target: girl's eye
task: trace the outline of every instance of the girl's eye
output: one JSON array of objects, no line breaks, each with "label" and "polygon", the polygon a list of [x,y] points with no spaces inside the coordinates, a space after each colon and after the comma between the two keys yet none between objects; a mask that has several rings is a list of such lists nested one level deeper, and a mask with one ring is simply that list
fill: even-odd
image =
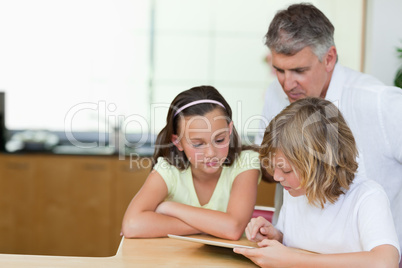
[{"label": "girl's eye", "polygon": [[287,171],[283,170],[284,175],[285,174],[287,174],[291,173],[292,170]]},{"label": "girl's eye", "polygon": [[202,144],[200,143],[196,144],[192,144],[192,145],[194,148],[198,148],[202,146]]},{"label": "girl's eye", "polygon": [[221,143],[225,141],[225,138],[220,139],[216,140],[216,143]]}]

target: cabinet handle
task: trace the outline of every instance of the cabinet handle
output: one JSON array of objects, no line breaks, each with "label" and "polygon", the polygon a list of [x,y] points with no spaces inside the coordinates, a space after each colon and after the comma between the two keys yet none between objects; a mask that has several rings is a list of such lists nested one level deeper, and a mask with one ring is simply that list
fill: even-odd
[{"label": "cabinet handle", "polygon": [[28,170],[30,169],[30,165],[27,163],[18,163],[14,162],[16,163],[7,163],[6,168],[12,170]]},{"label": "cabinet handle", "polygon": [[92,171],[105,171],[107,169],[105,165],[101,164],[84,164],[83,167],[85,170]]},{"label": "cabinet handle", "polygon": [[128,164],[126,165],[124,165],[120,166],[120,170],[124,172],[138,172],[142,170],[140,169],[139,168],[135,166],[136,167],[132,166],[130,168],[130,165]]},{"label": "cabinet handle", "polygon": [[151,170],[151,166],[148,162],[144,164],[142,163],[134,162],[136,163],[125,163],[123,166],[123,164],[120,166],[120,170],[124,172],[140,172],[149,171]]}]

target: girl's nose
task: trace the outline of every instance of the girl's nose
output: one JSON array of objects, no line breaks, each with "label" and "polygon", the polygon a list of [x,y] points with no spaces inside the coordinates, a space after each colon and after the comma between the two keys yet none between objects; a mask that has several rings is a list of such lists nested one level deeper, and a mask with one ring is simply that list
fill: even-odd
[{"label": "girl's nose", "polygon": [[211,145],[206,146],[205,152],[205,156],[209,158],[214,157],[215,155],[215,150],[214,146],[210,144]]}]

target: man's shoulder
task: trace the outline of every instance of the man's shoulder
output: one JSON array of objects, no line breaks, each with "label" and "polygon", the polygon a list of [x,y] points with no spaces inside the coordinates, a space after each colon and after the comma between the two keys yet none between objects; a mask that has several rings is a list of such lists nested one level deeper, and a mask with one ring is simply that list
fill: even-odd
[{"label": "man's shoulder", "polygon": [[377,78],[369,74],[363,73],[349,68],[341,65],[339,65],[340,72],[343,79],[343,83],[345,87],[356,88],[356,90],[367,90],[376,88],[387,87],[386,85]]},{"label": "man's shoulder", "polygon": [[366,106],[368,102],[378,103],[380,101],[388,102],[391,99],[395,99],[399,100],[402,99],[402,90],[393,86],[386,85],[374,76],[356,71],[340,65],[340,74],[337,79],[341,80],[343,90],[342,91],[342,102],[345,102],[355,106],[361,105]]}]

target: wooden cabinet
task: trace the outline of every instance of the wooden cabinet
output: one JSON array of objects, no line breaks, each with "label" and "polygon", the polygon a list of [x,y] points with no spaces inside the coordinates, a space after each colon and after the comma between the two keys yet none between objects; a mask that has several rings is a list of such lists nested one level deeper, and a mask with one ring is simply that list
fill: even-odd
[{"label": "wooden cabinet", "polygon": [[125,212],[131,200],[140,189],[145,181],[151,169],[152,161],[148,158],[141,158],[139,159],[130,159],[113,161],[115,190],[114,195],[113,217],[114,223],[114,227],[112,231],[112,240],[116,250],[121,238],[120,236],[122,220]]},{"label": "wooden cabinet", "polygon": [[[104,256],[111,255],[112,250],[109,232],[112,226],[111,208],[112,172],[110,159],[100,157],[46,156],[41,156],[37,167],[35,192],[37,199],[35,203],[36,227],[35,233],[37,237],[35,250],[35,254],[67,255],[76,256]],[[56,243],[63,237],[62,244]]]},{"label": "wooden cabinet", "polygon": [[[34,154],[30,155],[16,155],[0,154],[0,253],[38,254],[74,256],[111,256],[115,254],[121,239],[120,234],[122,218],[129,203],[142,186],[151,169],[151,160],[147,158],[127,158],[121,161],[117,156],[71,156]],[[273,196],[275,185],[261,182],[258,189],[257,205],[273,206]]]},{"label": "wooden cabinet", "polygon": [[35,183],[36,159],[24,156],[9,156],[0,158],[0,253],[29,253],[31,248],[34,246],[33,231],[34,212],[31,207],[36,197],[34,193]]},{"label": "wooden cabinet", "polygon": [[0,155],[0,253],[9,253],[59,255],[82,256],[109,256],[115,254],[117,247],[112,242],[110,231],[113,227],[112,212],[112,196],[114,191],[112,179],[112,162],[109,158],[39,155]]},{"label": "wooden cabinet", "polygon": [[115,249],[109,234],[113,224],[112,215],[112,162],[108,158],[40,155],[0,155],[0,253],[7,253],[88,256],[102,256],[113,255]]}]

